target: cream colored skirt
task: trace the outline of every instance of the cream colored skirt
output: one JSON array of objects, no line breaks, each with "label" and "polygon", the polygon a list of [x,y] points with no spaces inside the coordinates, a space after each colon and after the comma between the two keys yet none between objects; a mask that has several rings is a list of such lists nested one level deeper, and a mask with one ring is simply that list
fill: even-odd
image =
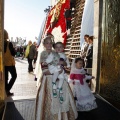
[{"label": "cream colored skirt", "polygon": [[76,119],[78,115],[76,107],[74,100],[73,95],[68,83],[66,82],[68,81],[64,81],[63,86],[63,96],[64,102],[61,104],[59,101],[59,94],[57,98],[54,98],[52,92],[52,75],[46,75],[48,76],[43,76],[41,80],[41,84],[38,90],[37,97],[36,97],[35,114],[35,120],[74,120]]}]

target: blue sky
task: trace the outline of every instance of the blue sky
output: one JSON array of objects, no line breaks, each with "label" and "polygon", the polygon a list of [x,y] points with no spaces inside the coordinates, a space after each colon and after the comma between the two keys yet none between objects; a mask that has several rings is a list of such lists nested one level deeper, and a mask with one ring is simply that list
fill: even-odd
[{"label": "blue sky", "polygon": [[4,19],[4,27],[8,32],[10,37],[26,37],[26,39],[28,39],[35,40],[35,36],[38,37],[40,31],[40,27],[46,15],[46,13],[44,13],[45,8],[46,8],[51,5],[51,0],[5,0],[5,11],[4,9],[5,14]]}]

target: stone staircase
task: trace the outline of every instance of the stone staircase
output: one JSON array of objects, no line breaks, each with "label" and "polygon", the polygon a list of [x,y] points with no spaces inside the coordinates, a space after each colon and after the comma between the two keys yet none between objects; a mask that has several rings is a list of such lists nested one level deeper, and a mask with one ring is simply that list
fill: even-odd
[{"label": "stone staircase", "polygon": [[74,58],[79,57],[80,53],[80,36],[81,26],[83,13],[85,2],[85,0],[76,0],[75,10],[72,11],[72,17],[73,15],[71,22],[70,36],[68,36],[65,49],[65,52],[66,56],[69,58],[70,64]]}]

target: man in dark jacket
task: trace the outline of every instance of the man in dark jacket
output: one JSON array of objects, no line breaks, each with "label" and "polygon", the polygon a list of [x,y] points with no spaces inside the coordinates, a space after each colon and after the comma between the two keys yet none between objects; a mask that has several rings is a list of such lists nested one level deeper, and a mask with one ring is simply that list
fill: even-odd
[{"label": "man in dark jacket", "polygon": [[29,45],[29,49],[28,60],[28,65],[29,63],[28,67],[28,71],[29,73],[33,72],[33,67],[32,62],[34,58],[35,60],[36,56],[36,47],[33,45],[31,39],[28,44]]}]

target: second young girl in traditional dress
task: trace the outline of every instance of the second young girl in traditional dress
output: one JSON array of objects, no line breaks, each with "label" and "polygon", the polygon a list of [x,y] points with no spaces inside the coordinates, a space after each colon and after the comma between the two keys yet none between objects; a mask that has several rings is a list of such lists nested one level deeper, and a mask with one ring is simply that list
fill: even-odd
[{"label": "second young girl in traditional dress", "polygon": [[97,106],[95,99],[96,99],[92,93],[89,87],[87,82],[85,81],[89,79],[89,80],[94,78],[95,77],[86,75],[86,72],[83,67],[84,65],[84,60],[80,58],[77,58],[73,60],[71,67],[70,78],[69,83],[71,84],[75,100],[76,100],[76,106],[78,111],[89,111],[98,107]]}]

